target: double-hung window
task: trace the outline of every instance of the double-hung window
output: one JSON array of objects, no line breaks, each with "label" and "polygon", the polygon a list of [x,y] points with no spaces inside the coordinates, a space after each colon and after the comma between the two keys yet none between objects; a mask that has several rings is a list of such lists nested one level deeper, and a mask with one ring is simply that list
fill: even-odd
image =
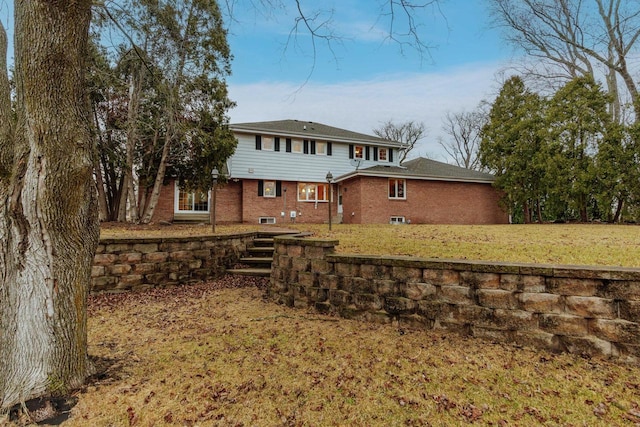
[{"label": "double-hung window", "polygon": [[388,152],[386,148],[379,148],[378,151],[378,160],[381,161],[387,161],[388,159]]},{"label": "double-hung window", "polygon": [[325,142],[316,142],[316,154],[319,155],[327,155],[327,143]]},{"label": "double-hung window", "polygon": [[389,199],[406,199],[406,179],[397,179],[389,178]]},{"label": "double-hung window", "polygon": [[273,137],[266,136],[262,136],[261,141],[262,139],[262,150],[269,151],[273,151],[274,149],[274,141]]},{"label": "double-hung window", "polygon": [[303,141],[301,140],[293,139],[291,143],[292,151],[294,153],[303,153]]},{"label": "double-hung window", "polygon": [[354,158],[357,159],[363,159],[364,155],[364,147],[362,146],[357,146],[357,144],[354,148]]},{"label": "double-hung window", "polygon": [[274,181],[264,181],[263,188],[263,197],[268,198],[272,198],[276,197],[276,182]]},{"label": "double-hung window", "polygon": [[298,201],[307,202],[328,201],[328,184],[301,183],[298,183]]}]

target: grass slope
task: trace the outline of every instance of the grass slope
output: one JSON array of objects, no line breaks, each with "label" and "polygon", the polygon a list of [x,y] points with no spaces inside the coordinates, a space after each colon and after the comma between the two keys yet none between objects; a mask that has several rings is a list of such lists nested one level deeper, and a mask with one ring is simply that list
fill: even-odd
[{"label": "grass slope", "polygon": [[[334,225],[331,233],[326,225],[296,225],[295,229],[314,232],[318,237],[328,237],[339,240],[338,252],[383,255],[389,254],[420,257],[553,264],[566,264],[640,267],[640,226],[587,224],[509,225],[468,226],[452,225]],[[132,227],[110,224],[102,228],[102,237],[127,236],[147,236],[194,235],[211,233],[209,226]],[[256,225],[220,226],[217,230],[220,234],[265,229]]]},{"label": "grass slope", "polygon": [[171,425],[255,426],[435,426],[474,423],[485,425],[616,426],[640,424],[640,368],[489,343],[439,332],[402,330],[392,325],[379,325],[332,318],[264,302],[260,289],[229,277],[213,283],[130,294],[91,297],[89,327],[90,352],[103,370],[98,380],[78,394],[79,401],[65,426],[148,426]]}]

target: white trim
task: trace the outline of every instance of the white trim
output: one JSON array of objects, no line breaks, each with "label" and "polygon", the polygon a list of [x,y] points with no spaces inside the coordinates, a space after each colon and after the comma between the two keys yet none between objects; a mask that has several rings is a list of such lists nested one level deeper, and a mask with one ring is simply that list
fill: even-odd
[{"label": "white trim", "polygon": [[[274,151],[275,149],[275,136],[261,135],[261,150],[264,151]],[[270,148],[266,148],[265,143],[266,140],[270,140],[271,144],[270,143],[271,147]]]},{"label": "white trim", "polygon": [[[406,200],[407,196],[406,192],[407,192],[406,178],[388,178],[388,183],[387,187],[388,197],[391,200]],[[390,190],[390,181],[393,180],[397,182],[400,181],[402,182],[402,196],[397,196],[399,192],[399,185],[395,184],[395,190],[396,196],[392,196],[391,197]]]},{"label": "white trim", "polygon": [[257,133],[262,135],[285,136],[283,137],[293,138],[320,139],[340,143],[377,146],[386,147],[402,148],[404,144],[393,141],[382,141],[374,139],[369,140],[369,139],[331,135],[326,135],[319,133],[313,133],[297,132],[281,130],[268,129],[257,127],[251,127],[247,128],[233,124],[229,125],[229,129],[236,133],[243,134],[254,135]]},{"label": "white trim", "polygon": [[[180,190],[179,185],[177,179],[174,183],[174,214],[183,214],[181,213],[190,214],[201,214],[210,212],[211,203],[212,203],[211,197],[211,193],[210,189],[207,193],[207,210],[183,210],[179,209],[180,197]],[[191,194],[195,194],[195,192],[191,192]]]},{"label": "white trim", "polygon": [[[299,154],[303,154],[304,150],[304,144],[302,139],[292,138],[291,141],[291,153]],[[295,150],[294,147],[297,144],[295,143],[299,143],[299,151]]]},{"label": "white trim", "polygon": [[[461,178],[438,176],[429,176],[409,174],[405,172],[391,172],[373,171],[357,170],[340,176],[335,179],[334,184],[357,176],[390,178],[401,178],[409,180],[441,181],[487,184],[492,184],[496,179],[466,178]],[[402,168],[406,169],[406,167],[398,166],[391,166],[390,164],[389,168]]]},{"label": "white trim", "polygon": [[[266,198],[275,198],[276,196],[276,185],[277,187],[276,181],[272,180],[263,180],[263,197]],[[267,195],[267,184],[272,184],[272,191],[270,195]]]},{"label": "white trim", "polygon": [[[326,194],[329,192],[329,184],[327,183],[302,182],[297,182],[296,187],[297,201],[302,203],[306,202],[313,203],[325,203],[329,201],[330,194]],[[315,199],[300,199],[300,185],[311,186],[315,186]],[[325,187],[325,194],[327,195],[327,199],[325,201],[324,199],[320,200],[317,198],[318,192],[318,187],[323,186]]]}]

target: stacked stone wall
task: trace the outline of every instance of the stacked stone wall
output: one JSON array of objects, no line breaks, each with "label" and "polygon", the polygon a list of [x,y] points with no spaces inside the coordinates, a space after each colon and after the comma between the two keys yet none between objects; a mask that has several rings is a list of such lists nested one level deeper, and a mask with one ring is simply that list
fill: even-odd
[{"label": "stacked stone wall", "polygon": [[557,352],[564,351],[582,355],[610,357],[635,363],[640,361],[640,269],[498,263],[334,254],[337,241],[289,237],[277,237],[270,287],[268,293],[269,298],[283,304],[303,308],[312,307],[320,312],[377,322],[395,322],[406,327],[448,330],[494,341],[515,343]]},{"label": "stacked stone wall", "polygon": [[180,238],[148,238],[132,239],[128,238],[102,239],[98,245],[92,269],[91,292],[119,292],[144,289],[154,287],[193,283],[214,278],[223,274],[226,269],[236,263],[246,251],[247,244],[255,238],[256,233],[245,233],[244,234],[217,236],[200,236]]}]

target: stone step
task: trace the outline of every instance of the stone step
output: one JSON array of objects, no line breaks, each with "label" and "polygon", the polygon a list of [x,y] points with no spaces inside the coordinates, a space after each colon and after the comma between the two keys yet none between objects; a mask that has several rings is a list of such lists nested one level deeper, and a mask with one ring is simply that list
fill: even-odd
[{"label": "stone step", "polygon": [[272,263],[273,261],[273,257],[243,257],[238,261],[242,264],[249,265],[255,267],[267,268],[271,268]]},{"label": "stone step", "polygon": [[263,238],[254,238],[253,243],[254,247],[273,247],[274,243],[274,242],[273,238],[267,238],[261,237]]},{"label": "stone step", "polygon": [[266,254],[267,256],[271,256],[274,252],[275,248],[272,246],[266,247],[268,246],[263,246],[265,247],[253,247],[247,248],[247,252],[252,255],[259,254]]},{"label": "stone step", "polygon": [[226,273],[236,275],[250,276],[267,277],[271,276],[271,268],[243,268],[241,269],[232,269],[226,270]]}]

